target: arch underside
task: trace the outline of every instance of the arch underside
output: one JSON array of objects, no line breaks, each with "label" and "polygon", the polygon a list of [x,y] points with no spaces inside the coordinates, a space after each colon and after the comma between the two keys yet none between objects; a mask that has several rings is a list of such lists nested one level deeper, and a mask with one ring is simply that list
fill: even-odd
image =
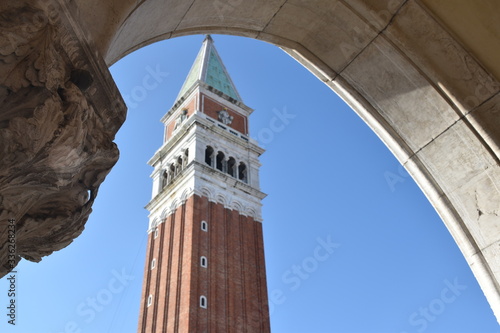
[{"label": "arch underside", "polygon": [[[496,70],[474,49],[469,48],[428,6],[428,1],[404,0],[344,0],[340,1],[266,0],[245,1],[241,0],[146,1],[80,0],[68,5],[53,0],[26,0],[29,6],[64,12],[68,19],[48,21],[52,25],[70,26],[88,50],[86,57],[96,57],[89,70],[95,76],[92,70],[106,72],[93,81],[113,85],[104,67],[113,63],[132,51],[158,40],[199,33],[217,33],[244,36],[276,44],[307,68],[349,104],[383,141],[410,173],[440,215],[464,255],[496,315],[500,319],[500,185],[499,147],[500,135],[500,86],[495,76]],[[113,119],[123,117],[125,112],[123,106],[114,104]],[[107,88],[107,102],[110,106],[117,88]],[[90,182],[84,188],[96,187],[105,176],[96,177],[99,181]],[[101,145],[110,145],[114,133],[104,135],[109,140]],[[485,29],[494,30],[485,19]],[[101,127],[88,130],[106,132]],[[88,165],[83,160],[79,170]],[[113,163],[109,163],[103,168],[109,170]],[[47,8],[48,4],[54,3],[54,9]]]}]

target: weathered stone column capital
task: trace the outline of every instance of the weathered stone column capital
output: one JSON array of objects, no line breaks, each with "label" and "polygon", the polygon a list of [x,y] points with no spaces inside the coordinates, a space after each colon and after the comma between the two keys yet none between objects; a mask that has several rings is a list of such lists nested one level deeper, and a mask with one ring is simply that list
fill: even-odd
[{"label": "weathered stone column capital", "polygon": [[66,246],[82,232],[100,185],[118,158],[118,149],[113,142],[115,134],[125,119],[126,108],[106,66],[85,34],[75,20],[63,1],[47,0],[23,0],[0,3],[0,72],[4,74],[0,78],[0,155],[2,163],[0,170],[0,234],[3,240],[7,240],[8,219],[16,220],[15,254],[9,253],[6,242],[0,242],[0,276],[4,275],[14,267],[21,257],[33,261],[40,261],[42,257]]}]

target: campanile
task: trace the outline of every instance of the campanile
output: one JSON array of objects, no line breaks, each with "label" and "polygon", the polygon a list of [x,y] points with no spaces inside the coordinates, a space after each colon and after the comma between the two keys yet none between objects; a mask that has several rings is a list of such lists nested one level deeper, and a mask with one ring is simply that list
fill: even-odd
[{"label": "campanile", "polygon": [[244,104],[219,55],[210,36],[207,35],[173,106],[162,119],[164,125],[164,143],[148,163],[154,167],[152,199],[146,207],[149,211],[148,241],[138,329],[138,333],[165,332],[239,332],[258,333],[270,331],[262,230],[261,201],[266,195],[259,190],[259,157],[264,151],[249,135],[249,116],[253,110]]}]

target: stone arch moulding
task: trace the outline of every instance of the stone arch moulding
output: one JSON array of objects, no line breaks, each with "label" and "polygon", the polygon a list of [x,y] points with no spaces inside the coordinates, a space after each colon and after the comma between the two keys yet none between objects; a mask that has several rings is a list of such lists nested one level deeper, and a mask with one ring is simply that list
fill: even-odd
[{"label": "stone arch moulding", "polygon": [[223,194],[220,193],[216,195],[216,202],[221,204],[225,207],[229,206],[228,205],[229,199]]},{"label": "stone arch moulding", "polygon": [[[61,200],[74,200],[66,203],[70,217],[62,213],[46,223],[65,225],[66,235],[47,235],[55,244],[44,244],[43,250],[22,245],[30,244],[29,239],[18,239],[24,258],[36,260],[69,244],[78,234],[89,213],[93,198],[89,203],[81,202],[83,188],[62,178],[70,171],[80,172],[76,180],[95,192],[116,160],[117,152],[112,140],[124,118],[125,110],[106,67],[132,51],[158,40],[196,33],[226,33],[254,38],[278,45],[303,65],[345,100],[378,135],[410,173],[442,218],[472,269],[498,319],[500,315],[500,220],[498,214],[500,167],[499,163],[500,87],[494,73],[499,73],[483,56],[481,47],[464,46],[463,38],[459,40],[452,24],[445,24],[433,13],[431,0],[384,0],[376,2],[365,0],[314,1],[268,0],[240,1],[236,7],[230,0],[185,1],[173,0],[166,7],[163,0],[127,1],[76,0],[69,3],[59,0],[25,0],[0,4],[3,19],[21,17],[20,14],[37,15],[38,20],[14,19],[1,23],[8,29],[25,33],[0,54],[10,58],[0,64],[0,73],[12,73],[1,85],[0,95],[4,101],[0,114],[6,121],[15,117],[32,121],[52,146],[42,147],[26,146],[28,151],[51,148],[45,153],[53,158],[72,153],[56,150],[64,146],[56,129],[62,125],[70,132],[72,124],[62,123],[64,116],[38,119],[49,102],[64,114],[70,109],[91,118],[82,125],[73,124],[74,130],[89,131],[97,141],[85,142],[86,147],[73,146],[74,156],[85,156],[78,164],[65,166],[64,170],[49,169],[58,181]],[[31,223],[22,216],[44,210],[43,202],[55,202],[53,192],[43,192],[48,184],[42,184],[33,201],[20,208],[9,204],[8,196],[2,193],[4,210],[0,214],[2,220],[13,217],[27,225]],[[32,68],[36,59],[18,56],[38,38],[51,38],[50,46],[39,51],[48,59],[44,66],[55,66],[49,81],[42,79],[48,69],[38,71],[39,77],[14,71],[9,67]],[[18,161],[14,151],[2,146],[2,152],[20,172],[29,175],[34,154],[25,154]],[[16,139],[16,122],[11,121],[0,133]],[[3,176],[0,188],[23,188],[23,183],[14,183]],[[477,34],[500,28],[478,24],[475,28]],[[21,114],[10,111],[25,102],[23,110],[40,110]],[[27,22],[36,22],[38,30],[20,29]],[[2,257],[2,275],[7,272],[6,259]],[[470,10],[480,11],[477,4],[469,1]],[[69,226],[63,221],[80,221]],[[28,185],[31,179],[19,177]],[[45,166],[54,165],[47,159]],[[79,150],[92,153],[82,155]],[[12,202],[26,202],[18,198]],[[80,136],[73,135],[75,143]],[[28,34],[36,30],[41,34]]]},{"label": "stone arch moulding", "polygon": [[148,233],[153,232],[157,227],[158,229],[159,224],[162,222],[161,218],[155,218],[150,225],[148,229]]},{"label": "stone arch moulding", "polygon": [[145,34],[133,24],[143,15],[149,16],[151,8],[160,9],[158,4],[138,6],[129,13],[127,18],[106,44],[105,58],[110,64],[129,52],[155,41],[194,33],[225,33],[255,38],[278,45],[303,65],[344,99],[377,134],[414,178],[444,221],[472,269],[497,317],[500,318],[500,222],[494,202],[500,202],[500,195],[494,183],[500,176],[498,143],[500,139],[500,133],[494,133],[494,125],[500,122],[494,114],[500,107],[499,85],[497,80],[454,38],[421,1],[391,0],[374,5],[362,0],[324,1],[318,3],[285,1],[248,1],[235,8],[227,2],[204,1],[181,5],[186,7],[171,15],[171,26],[163,15],[157,14],[163,20],[157,31]]},{"label": "stone arch moulding", "polygon": [[213,194],[212,190],[207,187],[203,187],[199,192],[199,195],[204,196],[209,200],[209,201],[214,202],[216,201]]},{"label": "stone arch moulding", "polygon": [[237,200],[233,200],[231,203],[231,209],[240,212],[240,213],[244,211],[242,204],[238,201]]}]

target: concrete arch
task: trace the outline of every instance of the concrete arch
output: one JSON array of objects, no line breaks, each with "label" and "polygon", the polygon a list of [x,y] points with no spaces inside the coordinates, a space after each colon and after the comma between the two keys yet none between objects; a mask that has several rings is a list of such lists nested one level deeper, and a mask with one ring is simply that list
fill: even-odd
[{"label": "concrete arch", "polygon": [[[45,83],[47,91],[57,91],[56,80],[68,80],[66,99],[88,98],[77,89],[84,91],[89,87],[88,71],[109,90],[92,88],[92,94],[102,99],[90,106],[79,104],[86,111],[101,107],[105,119],[124,118],[123,105],[114,98],[115,89],[102,72],[103,59],[108,66],[130,52],[155,41],[194,33],[225,33],[255,38],[280,46],[344,99],[377,134],[409,172],[437,210],[471,267],[496,315],[500,318],[500,191],[497,186],[500,180],[499,114],[500,110],[500,65],[496,59],[499,49],[500,28],[493,24],[499,5],[493,0],[486,1],[482,7],[467,1],[453,4],[455,14],[448,14],[450,8],[427,0],[340,0],[336,1],[264,0],[216,0],[170,1],[167,7],[163,0],[133,1],[76,0],[70,3],[48,0],[27,0],[22,2],[47,14],[47,19],[38,22],[60,26],[62,31],[71,31],[57,40],[69,46],[64,51],[72,57],[76,54],[76,38],[80,44],[83,56],[73,61],[72,65],[88,68],[52,78]],[[81,177],[95,188],[106,176],[91,174],[87,169],[94,161],[81,161],[86,173]],[[105,137],[107,150],[106,161],[116,161],[117,155]],[[41,94],[28,94],[24,91],[18,94],[37,104]],[[19,219],[29,210],[17,212],[7,207]],[[111,126],[111,132],[118,130],[120,120]],[[103,126],[93,130],[105,132],[110,126]],[[4,4],[0,9],[9,8],[20,4]],[[114,163],[109,162],[104,169],[109,170]],[[32,40],[24,35],[22,43]],[[31,86],[38,87],[43,83],[35,82]],[[41,256],[30,252],[29,257]],[[42,122],[39,127],[50,126]],[[55,93],[46,98],[54,99]]]},{"label": "concrete arch", "polygon": [[[417,1],[383,1],[376,4],[370,1],[345,0],[316,2],[296,1],[238,1],[237,7],[229,1],[178,2],[174,10],[165,8],[155,1],[142,2],[125,16],[118,30],[97,42],[108,64],[145,45],[158,40],[196,33],[225,33],[255,38],[278,45],[300,62],[346,101],[380,137],[417,182],[438,212],[459,246],[498,317],[500,309],[500,221],[497,215],[500,194],[495,184],[500,178],[498,136],[493,125],[499,122],[494,113],[498,111],[500,102],[499,85],[492,71],[488,71],[447,29],[425,5]],[[148,16],[149,23],[145,28],[140,18]]]}]

